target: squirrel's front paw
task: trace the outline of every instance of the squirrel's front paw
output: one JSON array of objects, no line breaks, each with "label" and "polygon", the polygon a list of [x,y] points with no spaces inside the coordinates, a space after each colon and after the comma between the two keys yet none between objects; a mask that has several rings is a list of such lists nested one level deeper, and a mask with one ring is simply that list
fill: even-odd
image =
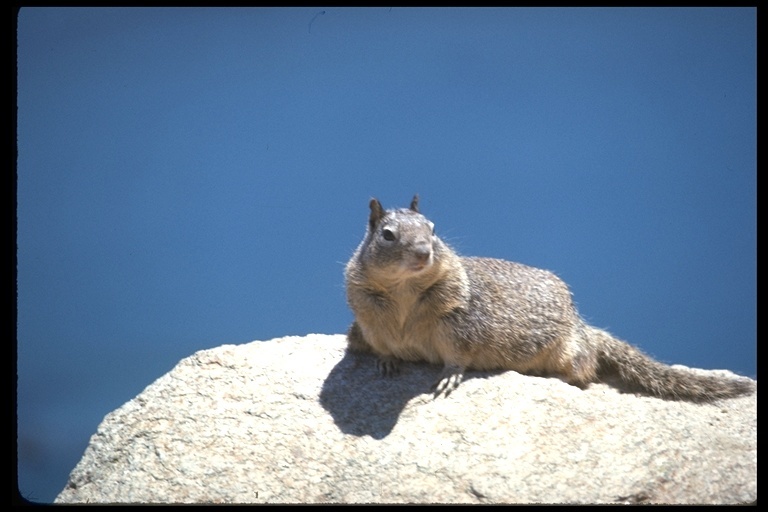
[{"label": "squirrel's front paw", "polygon": [[398,375],[400,370],[399,366],[399,362],[396,358],[392,357],[383,356],[378,358],[377,363],[377,368],[380,374],[385,377],[390,377]]},{"label": "squirrel's front paw", "polygon": [[457,365],[448,365],[443,370],[440,376],[431,389],[434,393],[434,398],[439,397],[442,393],[445,398],[454,390],[457,388],[463,379],[464,373],[464,368]]}]

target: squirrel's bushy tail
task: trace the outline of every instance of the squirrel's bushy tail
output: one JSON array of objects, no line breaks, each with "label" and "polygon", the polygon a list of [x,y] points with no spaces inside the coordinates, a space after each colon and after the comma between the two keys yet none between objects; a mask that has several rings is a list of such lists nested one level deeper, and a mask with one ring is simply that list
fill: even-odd
[{"label": "squirrel's bushy tail", "polygon": [[632,391],[639,391],[656,397],[675,400],[708,401],[745,395],[754,392],[754,384],[750,379],[699,375],[689,371],[670,367],[653,359],[636,348],[603,330],[589,327],[589,335],[594,337],[600,352],[601,371],[615,376]]}]

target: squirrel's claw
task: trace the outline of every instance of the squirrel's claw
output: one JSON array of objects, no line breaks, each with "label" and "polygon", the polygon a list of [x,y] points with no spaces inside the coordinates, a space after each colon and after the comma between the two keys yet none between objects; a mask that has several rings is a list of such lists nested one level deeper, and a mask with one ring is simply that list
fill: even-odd
[{"label": "squirrel's claw", "polygon": [[400,371],[399,365],[399,361],[395,358],[391,357],[379,357],[377,360],[377,368],[380,374],[385,377],[390,377],[398,375]]},{"label": "squirrel's claw", "polygon": [[457,365],[446,365],[437,381],[432,385],[431,390],[434,394],[434,398],[438,398],[441,394],[446,397],[459,386],[463,379],[464,373],[464,368]]}]

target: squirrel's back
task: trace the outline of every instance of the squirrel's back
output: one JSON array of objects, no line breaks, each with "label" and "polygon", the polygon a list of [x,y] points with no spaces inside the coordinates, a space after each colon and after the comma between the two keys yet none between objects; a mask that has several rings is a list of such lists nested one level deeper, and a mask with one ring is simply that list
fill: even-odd
[{"label": "squirrel's back", "polygon": [[579,315],[566,284],[551,272],[521,264],[497,259],[459,256],[435,234],[433,223],[419,213],[417,195],[407,209],[384,210],[377,199],[371,200],[369,221],[365,236],[347,265],[345,272],[348,303],[356,316],[348,335],[350,349],[371,351],[379,356],[379,367],[384,374],[396,373],[398,360],[425,361],[445,366],[436,391],[448,393],[460,383],[465,369],[488,370],[513,370],[525,373],[556,375],[575,385],[584,386],[612,373],[634,389],[659,397],[704,400],[736,396],[753,391],[752,381],[700,376],[671,368],[648,357],[637,349],[601,330],[587,325]]}]

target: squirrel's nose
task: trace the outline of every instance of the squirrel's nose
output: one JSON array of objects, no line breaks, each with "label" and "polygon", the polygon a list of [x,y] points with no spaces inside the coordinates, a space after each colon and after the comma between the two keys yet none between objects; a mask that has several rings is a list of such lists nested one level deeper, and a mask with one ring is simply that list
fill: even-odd
[{"label": "squirrel's nose", "polygon": [[420,263],[424,263],[430,258],[431,254],[431,248],[427,246],[422,247],[420,246],[415,248],[413,253],[415,257]]}]

